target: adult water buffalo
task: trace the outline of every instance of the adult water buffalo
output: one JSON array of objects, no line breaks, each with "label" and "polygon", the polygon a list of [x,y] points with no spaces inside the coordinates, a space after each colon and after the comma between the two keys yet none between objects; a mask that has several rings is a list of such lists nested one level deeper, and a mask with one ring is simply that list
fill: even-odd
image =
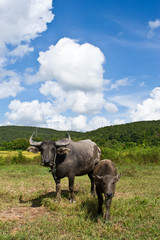
[{"label": "adult water buffalo", "polygon": [[56,184],[56,196],[59,200],[61,196],[60,183],[60,179],[65,178],[63,177],[68,177],[69,181],[69,187],[71,195],[70,202],[74,202],[74,182],[75,176],[79,176],[83,175],[88,174],[91,181],[91,193],[94,193],[94,180],[92,176],[93,170],[95,166],[100,160],[100,156],[101,152],[98,146],[92,141],[88,139],[80,141],[72,141],[70,137],[56,141],[48,141],[36,142],[32,139],[34,132],[29,140],[31,146],[28,150],[32,152],[36,153],[40,151],[41,153],[41,165],[50,167],[54,179]]}]

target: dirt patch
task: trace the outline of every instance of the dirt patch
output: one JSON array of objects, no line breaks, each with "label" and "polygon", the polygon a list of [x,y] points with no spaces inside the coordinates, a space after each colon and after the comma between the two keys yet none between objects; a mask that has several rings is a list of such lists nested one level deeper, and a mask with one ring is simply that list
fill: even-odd
[{"label": "dirt patch", "polygon": [[117,192],[115,193],[115,197],[116,199],[125,198],[130,198],[134,196],[135,195],[131,192],[121,193],[123,192]]},{"label": "dirt patch", "polygon": [[42,207],[16,207],[6,210],[4,210],[0,211],[0,220],[3,221],[8,221],[19,220],[23,221],[28,220],[35,220],[33,219],[37,218],[45,213],[47,213],[46,208],[41,206]]},{"label": "dirt patch", "polygon": [[34,221],[35,220],[45,215],[48,217],[49,216],[53,218],[53,216],[55,217],[53,213],[48,212],[46,208],[42,206],[40,207],[30,207],[24,206],[26,207],[16,207],[6,210],[0,211],[0,221],[6,222],[7,221],[16,221],[16,224],[11,231],[10,234],[14,236],[18,231],[20,231],[24,224],[25,224],[28,222]]}]

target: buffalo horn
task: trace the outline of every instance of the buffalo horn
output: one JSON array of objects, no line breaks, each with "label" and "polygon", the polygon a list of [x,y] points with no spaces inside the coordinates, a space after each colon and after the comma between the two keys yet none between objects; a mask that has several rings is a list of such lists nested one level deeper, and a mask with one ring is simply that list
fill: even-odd
[{"label": "buffalo horn", "polygon": [[70,144],[71,138],[68,132],[68,138],[62,139],[55,142],[56,147],[64,147]]},{"label": "buffalo horn", "polygon": [[71,140],[71,138],[69,132],[68,133],[68,139]]},{"label": "buffalo horn", "polygon": [[33,133],[29,140],[30,145],[34,146],[38,146],[37,147],[41,145],[42,142],[37,142],[33,141],[33,139],[32,138],[35,133],[34,131]]}]

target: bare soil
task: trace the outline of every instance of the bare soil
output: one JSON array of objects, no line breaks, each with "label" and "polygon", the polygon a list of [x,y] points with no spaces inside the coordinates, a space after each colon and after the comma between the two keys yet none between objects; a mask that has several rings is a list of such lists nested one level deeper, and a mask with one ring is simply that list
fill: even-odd
[{"label": "bare soil", "polygon": [[42,207],[32,207],[26,206],[24,207],[15,207],[5,210],[1,210],[0,213],[0,220],[3,221],[10,221],[19,220],[24,221],[29,220],[33,220],[37,218],[46,213],[48,213],[45,207],[41,206]]}]

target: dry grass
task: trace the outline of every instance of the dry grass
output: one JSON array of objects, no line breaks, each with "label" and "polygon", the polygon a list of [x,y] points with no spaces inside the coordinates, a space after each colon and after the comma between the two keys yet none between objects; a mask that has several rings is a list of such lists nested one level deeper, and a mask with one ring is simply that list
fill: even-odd
[{"label": "dry grass", "polygon": [[160,175],[160,166],[139,166],[137,165],[117,166],[118,170],[122,175],[121,180],[117,183],[116,194],[113,200],[111,211],[112,221],[105,223],[102,217],[97,217],[97,199],[92,198],[90,194],[90,182],[87,176],[77,177],[75,183],[76,204],[69,204],[68,198],[69,194],[67,177],[62,180],[62,199],[60,203],[55,202],[55,185],[52,177],[47,168],[44,168],[37,165],[12,165],[10,166],[1,166],[0,171],[0,239],[4,240],[27,239],[49,240],[56,239],[97,239],[95,240],[105,239],[130,240],[134,239],[145,240],[151,239],[152,240],[159,239],[160,211],[159,189]]},{"label": "dry grass", "polygon": [[[5,156],[3,157],[12,156],[18,156],[18,151],[0,151],[0,156]],[[26,151],[22,151],[22,153],[25,157],[33,159],[35,156],[35,154],[31,152]],[[39,155],[40,157],[40,154],[37,154],[37,157]]]}]

